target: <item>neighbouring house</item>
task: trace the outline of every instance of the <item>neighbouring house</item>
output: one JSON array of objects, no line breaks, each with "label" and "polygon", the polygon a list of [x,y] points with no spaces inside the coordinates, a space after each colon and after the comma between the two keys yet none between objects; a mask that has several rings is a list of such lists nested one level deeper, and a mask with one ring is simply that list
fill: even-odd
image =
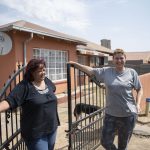
[{"label": "neighbouring house", "polygon": [[[11,75],[14,69],[17,70],[18,64],[25,64],[32,58],[43,58],[46,62],[47,67],[46,70],[47,75],[56,85],[57,89],[56,93],[61,93],[67,91],[67,70],[66,63],[71,60],[73,61],[77,61],[83,64],[94,66],[103,65],[108,63],[108,56],[112,54],[111,49],[103,47],[99,44],[93,43],[80,38],[69,35],[52,30],[35,24],[21,20],[0,26],[0,65],[1,70],[0,83],[0,90],[3,85],[7,80],[9,75]],[[3,55],[5,45],[11,46],[11,49],[9,53]],[[9,36],[12,41],[3,45],[1,43],[5,42],[5,36]]]},{"label": "neighbouring house", "polygon": [[[150,51],[142,51],[140,52],[126,52],[126,64],[138,65],[143,64],[150,64]],[[111,60],[112,62],[112,57],[109,57],[109,61],[110,65],[112,63]]]},{"label": "neighbouring house", "polygon": [[141,52],[128,52],[126,53],[127,57],[127,63],[130,64],[137,64],[135,65],[140,64],[145,64],[150,63],[150,51],[145,51]]},{"label": "neighbouring house", "polygon": [[[150,51],[142,51],[140,52],[126,52],[126,67],[132,68],[136,70],[139,75],[142,75],[150,72]],[[108,63],[109,65],[113,65],[112,61],[112,57],[110,55],[108,58]]]}]

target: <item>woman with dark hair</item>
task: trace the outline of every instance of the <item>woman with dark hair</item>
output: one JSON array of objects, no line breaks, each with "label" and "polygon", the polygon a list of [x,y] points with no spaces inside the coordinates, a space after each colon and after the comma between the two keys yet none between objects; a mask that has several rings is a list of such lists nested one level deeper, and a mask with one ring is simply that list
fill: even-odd
[{"label": "woman with dark hair", "polygon": [[27,146],[28,150],[53,150],[54,148],[55,141],[56,137],[56,133],[58,125],[60,125],[57,109],[57,99],[54,93],[56,89],[54,84],[49,79],[45,77],[46,65],[44,60],[40,59],[31,59],[27,65],[25,74],[23,79],[10,93],[7,98],[0,103],[0,112],[10,109],[14,109],[20,106],[22,107],[21,126],[21,132],[22,136],[24,139]]}]

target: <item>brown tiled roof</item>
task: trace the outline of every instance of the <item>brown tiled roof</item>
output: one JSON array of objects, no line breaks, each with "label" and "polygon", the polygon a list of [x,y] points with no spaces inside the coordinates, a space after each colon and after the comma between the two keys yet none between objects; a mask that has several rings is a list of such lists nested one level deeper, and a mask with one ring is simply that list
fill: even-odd
[{"label": "brown tiled roof", "polygon": [[29,22],[22,20],[20,21],[18,21],[7,24],[0,26],[0,31],[7,31],[15,29],[16,30],[20,30],[22,31],[35,33],[41,35],[43,35],[56,38],[63,39],[69,41],[78,42],[76,43],[84,44],[85,46],[86,42],[83,39],[69,35],[59,32],[43,27]]},{"label": "brown tiled roof", "polygon": [[[143,52],[126,52],[126,60],[143,60],[144,63],[148,63],[146,62],[150,61],[150,51],[145,51]],[[109,57],[109,60],[112,60],[112,57]]]},{"label": "brown tiled roof", "polygon": [[0,31],[4,31],[15,30],[13,29],[17,30],[33,33],[46,36],[52,37],[65,40],[71,41],[75,42],[79,44],[79,48],[78,46],[77,49],[90,50],[96,51],[108,54],[112,54],[112,50],[104,47],[100,45],[86,40],[81,38],[69,35],[59,32],[43,27],[26,21],[22,20],[20,21],[18,21],[10,23],[0,26]]},{"label": "brown tiled roof", "polygon": [[80,51],[80,49],[87,50],[91,50],[100,52],[108,54],[112,55],[111,54],[114,52],[112,50],[102,46],[99,44],[98,44],[91,42],[87,41],[87,45],[86,46],[82,45],[78,45],[77,50],[79,49]]},{"label": "brown tiled roof", "polygon": [[143,52],[126,52],[127,60],[143,60],[143,62],[146,62],[150,61],[150,50],[149,52],[147,51]]}]

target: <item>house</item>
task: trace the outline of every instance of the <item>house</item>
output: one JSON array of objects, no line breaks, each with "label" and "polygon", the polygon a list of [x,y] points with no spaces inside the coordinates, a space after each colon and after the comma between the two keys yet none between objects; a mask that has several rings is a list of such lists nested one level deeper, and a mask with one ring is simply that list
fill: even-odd
[{"label": "house", "polygon": [[79,59],[78,61],[79,63],[87,65],[86,61],[87,62],[89,59],[90,64],[88,65],[96,67],[101,65],[105,65],[108,64],[108,56],[112,55],[112,51],[109,49],[105,47],[94,43],[89,41],[86,41],[86,45],[78,45],[77,48],[78,59]]},{"label": "house", "polygon": [[[62,33],[40,26],[32,23],[21,20],[0,26],[0,43],[7,42],[4,47],[1,43],[0,52],[0,66],[1,70],[0,83],[0,90],[3,85],[7,80],[9,75],[11,75],[14,69],[18,70],[17,69],[18,64],[24,64],[26,65],[29,60],[33,58],[37,58],[42,57],[46,62],[46,67],[47,65],[46,72],[47,76],[56,84],[57,89],[56,93],[61,93],[67,90],[67,70],[66,63],[71,60],[73,61],[77,61],[84,64],[89,65],[97,64],[98,65],[102,64],[107,63],[108,56],[112,54],[111,49],[106,48],[100,45],[87,41],[83,39]],[[10,50],[7,54],[3,51],[6,45],[10,45]],[[6,36],[10,37],[5,41]],[[11,40],[8,43],[8,39]]]},{"label": "house", "polygon": [[[150,62],[150,51],[145,51],[141,52],[126,52],[126,64],[138,65],[143,64],[149,64]],[[112,63],[111,60],[112,62],[112,58],[110,55],[109,57],[109,61],[110,65]]]},{"label": "house", "polygon": [[130,64],[136,64],[143,63],[141,64],[145,63],[144,64],[150,63],[150,51],[144,51],[142,52],[128,52],[126,53],[127,59],[127,63]]}]

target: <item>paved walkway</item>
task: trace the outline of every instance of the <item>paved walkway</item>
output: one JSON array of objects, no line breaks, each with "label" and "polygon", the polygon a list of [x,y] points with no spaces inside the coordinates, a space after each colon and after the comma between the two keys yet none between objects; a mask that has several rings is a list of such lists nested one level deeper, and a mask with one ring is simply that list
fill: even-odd
[{"label": "paved walkway", "polygon": [[61,103],[63,104],[58,104],[58,111],[60,120],[61,126],[58,127],[57,139],[56,141],[55,150],[68,150],[68,137],[67,139],[65,130],[68,130],[68,108],[67,103]]},{"label": "paved walkway", "polygon": [[[68,150],[68,137],[67,139],[65,130],[68,130],[68,108],[67,103],[61,103],[63,104],[58,104],[58,109],[61,125],[58,129],[57,139],[56,141],[55,150]],[[134,135],[141,136],[145,136],[150,138],[150,117],[140,116],[142,117],[138,117],[138,122],[135,127],[134,131]],[[97,149],[99,150],[105,150],[101,147],[99,148]],[[142,149],[136,149],[139,150],[144,150]],[[131,140],[131,144],[132,146],[132,142]]]}]

